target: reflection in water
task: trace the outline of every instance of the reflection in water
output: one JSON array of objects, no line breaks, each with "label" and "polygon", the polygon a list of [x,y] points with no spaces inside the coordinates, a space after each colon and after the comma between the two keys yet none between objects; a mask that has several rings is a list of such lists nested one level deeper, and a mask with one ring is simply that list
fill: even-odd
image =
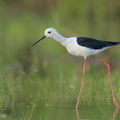
[{"label": "reflection in water", "polygon": [[58,106],[58,104],[53,106],[53,104],[47,104],[47,106],[45,107],[42,106],[37,104],[38,105],[26,107],[21,107],[21,109],[15,109],[15,111],[14,112],[4,111],[0,113],[0,119],[6,117],[7,119],[14,120],[18,119],[23,120],[42,120],[120,120],[120,115],[119,108],[114,109],[114,106],[110,105],[111,106],[103,105],[84,105],[79,108],[79,110],[75,110],[74,105],[70,104],[66,104]]},{"label": "reflection in water", "polygon": [[[119,109],[120,108],[116,108],[113,113],[112,118],[112,120],[115,120],[116,116],[117,116]],[[78,120],[80,120],[80,116],[78,110],[76,110],[76,115]]]},{"label": "reflection in water", "polygon": [[78,110],[76,110],[77,119],[80,120],[80,116],[79,115]]}]

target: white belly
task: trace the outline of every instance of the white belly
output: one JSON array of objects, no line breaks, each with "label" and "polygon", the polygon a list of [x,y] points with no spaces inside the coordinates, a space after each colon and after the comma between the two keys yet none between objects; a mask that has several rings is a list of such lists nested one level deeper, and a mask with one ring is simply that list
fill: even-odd
[{"label": "white belly", "polygon": [[106,49],[107,49],[107,48],[95,50],[90,48],[85,47],[78,45],[76,41],[75,41],[73,42],[72,42],[68,44],[65,46],[69,53],[76,56],[80,56],[87,57],[93,55],[94,55],[101,52]]}]

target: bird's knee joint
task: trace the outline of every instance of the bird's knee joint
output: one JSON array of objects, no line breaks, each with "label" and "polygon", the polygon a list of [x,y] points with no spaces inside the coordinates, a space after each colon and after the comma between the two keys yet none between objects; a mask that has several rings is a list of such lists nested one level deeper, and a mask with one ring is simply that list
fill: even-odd
[{"label": "bird's knee joint", "polygon": [[113,98],[113,102],[116,102],[116,100],[117,99]]},{"label": "bird's knee joint", "polygon": [[109,70],[110,68],[110,66],[107,62],[106,65]]},{"label": "bird's knee joint", "polygon": [[82,88],[84,87],[84,83],[81,84]]}]

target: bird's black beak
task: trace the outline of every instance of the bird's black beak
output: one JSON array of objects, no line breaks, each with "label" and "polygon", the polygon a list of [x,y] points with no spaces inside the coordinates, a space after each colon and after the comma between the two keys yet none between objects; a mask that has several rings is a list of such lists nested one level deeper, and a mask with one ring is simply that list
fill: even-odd
[{"label": "bird's black beak", "polygon": [[33,46],[45,38],[47,36],[43,36],[42,38],[35,42],[32,46]]}]

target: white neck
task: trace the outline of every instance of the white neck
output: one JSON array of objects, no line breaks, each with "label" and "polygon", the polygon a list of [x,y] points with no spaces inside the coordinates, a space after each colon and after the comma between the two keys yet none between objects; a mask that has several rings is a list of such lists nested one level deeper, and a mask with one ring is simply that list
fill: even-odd
[{"label": "white neck", "polygon": [[54,39],[58,42],[62,44],[64,47],[66,40],[67,42],[67,38],[64,37],[58,33],[57,33],[53,36],[53,40]]}]

